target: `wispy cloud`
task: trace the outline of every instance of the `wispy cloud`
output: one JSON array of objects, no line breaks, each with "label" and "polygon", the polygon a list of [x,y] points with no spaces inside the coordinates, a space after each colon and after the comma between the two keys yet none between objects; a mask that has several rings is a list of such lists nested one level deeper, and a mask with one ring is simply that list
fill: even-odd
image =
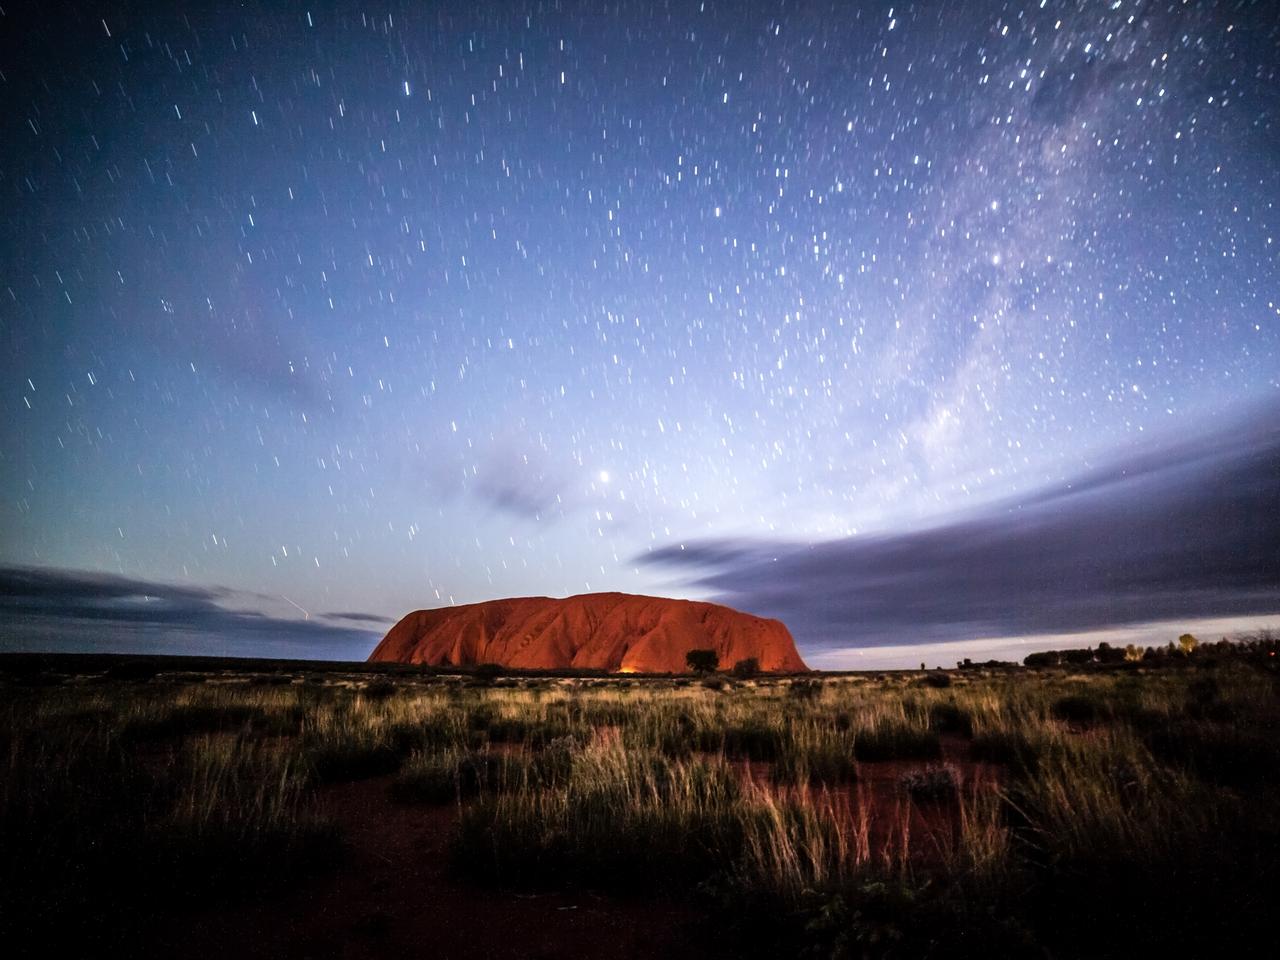
[{"label": "wispy cloud", "polygon": [[433,493],[441,497],[464,498],[488,515],[501,515],[519,520],[553,520],[562,518],[583,504],[583,470],[569,461],[555,456],[540,446],[514,434],[504,434],[491,439],[477,450],[459,448],[449,453],[433,452],[429,460],[406,464],[413,482],[425,481]]},{"label": "wispy cloud", "polygon": [[358,613],[333,614],[313,619],[274,617],[254,610],[234,608],[224,605],[256,596],[220,587],[184,586],[91,572],[35,567],[0,567],[0,651],[34,650],[201,654],[334,659],[364,659],[382,632],[325,622],[330,619],[370,623],[383,621],[378,615]]},{"label": "wispy cloud", "polygon": [[1072,481],[947,522],[894,535],[840,539],[805,545],[769,540],[710,541],[667,547],[642,556],[642,561],[690,571],[695,583],[728,604],[784,620],[808,651],[835,646],[877,646],[1095,629],[1106,626],[1195,617],[1272,613],[1280,608],[1280,408],[1271,403],[1198,436],[1146,447],[1085,472]]},{"label": "wispy cloud", "polygon": [[388,624],[394,622],[392,618],[383,615],[359,612],[328,612],[319,614],[322,619],[354,622]]}]

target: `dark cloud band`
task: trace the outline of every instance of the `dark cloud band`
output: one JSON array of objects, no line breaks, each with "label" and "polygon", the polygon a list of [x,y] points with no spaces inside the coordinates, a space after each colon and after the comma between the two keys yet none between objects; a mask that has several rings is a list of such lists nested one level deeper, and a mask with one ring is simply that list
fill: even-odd
[{"label": "dark cloud band", "polygon": [[281,619],[253,610],[228,608],[222,603],[250,597],[225,588],[181,586],[100,573],[31,567],[0,567],[0,651],[49,650],[76,652],[178,653],[331,659],[363,659],[382,632],[328,622],[334,620],[371,624],[387,622],[376,614],[352,612],[325,615],[315,619]]},{"label": "dark cloud band", "polygon": [[906,533],[850,538],[807,545],[765,540],[715,541],[668,547],[644,555],[643,561],[696,572],[696,584],[714,590],[726,603],[786,621],[801,644],[811,648],[837,644],[869,646],[1086,629],[1164,619],[1273,612],[1280,608],[1280,409],[1273,403],[1198,437],[1149,447],[1085,472],[1071,482],[949,522]]}]

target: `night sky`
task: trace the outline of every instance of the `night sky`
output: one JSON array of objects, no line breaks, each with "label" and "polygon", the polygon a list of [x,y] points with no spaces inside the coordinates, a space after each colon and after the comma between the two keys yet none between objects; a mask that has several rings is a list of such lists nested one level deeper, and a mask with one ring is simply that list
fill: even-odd
[{"label": "night sky", "polygon": [[0,436],[0,649],[89,649],[363,658],[389,622],[411,609],[509,596],[613,590],[721,600],[787,621],[811,664],[858,664],[858,649],[957,641],[979,655],[1011,641],[1160,622],[1229,626],[1280,622],[1280,16],[1272,3],[669,3],[91,4],[61,10],[22,1],[0,7],[0,326],[4,416]]}]

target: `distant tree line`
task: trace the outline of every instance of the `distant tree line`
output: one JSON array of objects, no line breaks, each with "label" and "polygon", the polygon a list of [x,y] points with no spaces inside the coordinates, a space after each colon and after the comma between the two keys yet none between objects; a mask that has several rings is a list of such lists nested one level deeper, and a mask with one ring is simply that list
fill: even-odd
[{"label": "distant tree line", "polygon": [[1225,637],[1216,642],[1203,642],[1190,633],[1184,633],[1178,639],[1163,646],[1141,646],[1130,644],[1124,647],[1113,646],[1104,641],[1093,647],[1035,652],[1025,657],[1022,664],[1029,667],[1078,666],[1100,664],[1145,663],[1149,665],[1175,664],[1194,659],[1198,661],[1233,659],[1274,659],[1280,655],[1280,636],[1270,629],[1265,629],[1253,634],[1242,635],[1232,639]]},{"label": "distant tree line", "polygon": [[979,669],[1001,669],[1016,668],[1018,664],[1012,661],[1006,661],[991,659],[984,661],[974,661],[970,658],[965,658],[961,661],[958,661],[956,665],[959,670]]}]

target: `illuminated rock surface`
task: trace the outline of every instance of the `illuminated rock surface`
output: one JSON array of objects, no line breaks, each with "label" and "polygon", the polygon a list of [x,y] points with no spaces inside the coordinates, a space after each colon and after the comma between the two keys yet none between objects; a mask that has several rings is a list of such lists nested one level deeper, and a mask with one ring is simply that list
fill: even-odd
[{"label": "illuminated rock surface", "polygon": [[685,655],[691,648],[715,649],[723,670],[746,658],[756,658],[763,671],[790,672],[807,670],[787,629],[780,621],[756,617],[717,604],[615,593],[596,593],[556,599],[542,597],[505,599],[460,606],[414,611],[398,621],[374,650],[369,661],[461,666],[489,663],[524,669],[595,669],[626,672],[665,673],[686,672]]}]

